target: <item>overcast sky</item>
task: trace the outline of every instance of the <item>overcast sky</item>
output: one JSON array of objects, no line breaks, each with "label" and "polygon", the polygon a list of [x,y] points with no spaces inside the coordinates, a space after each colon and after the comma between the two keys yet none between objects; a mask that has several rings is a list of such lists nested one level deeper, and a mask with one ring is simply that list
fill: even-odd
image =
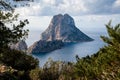
[{"label": "overcast sky", "polygon": [[36,0],[37,2],[30,7],[29,8],[27,7],[22,8],[18,9],[17,8],[17,12],[21,12],[22,14],[33,15],[43,15],[47,16],[54,15],[60,13],[68,13],[68,14],[77,16],[82,15],[89,15],[93,14],[91,15],[97,14],[95,15],[99,15],[103,14],[101,15],[116,14],[120,14],[120,0]]}]

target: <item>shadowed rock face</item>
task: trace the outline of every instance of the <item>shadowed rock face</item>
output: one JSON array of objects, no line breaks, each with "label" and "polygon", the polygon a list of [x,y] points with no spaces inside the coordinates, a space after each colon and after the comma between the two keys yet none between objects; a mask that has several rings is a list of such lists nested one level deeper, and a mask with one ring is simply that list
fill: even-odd
[{"label": "shadowed rock face", "polygon": [[9,47],[12,49],[14,49],[22,51],[26,51],[27,49],[27,45],[25,41],[21,40],[22,41],[17,42],[19,43],[13,44]]},{"label": "shadowed rock face", "polygon": [[53,17],[48,27],[41,35],[40,41],[41,40],[49,41],[56,40],[60,40],[64,42],[77,42],[86,41],[90,41],[94,40],[92,39],[78,29],[75,25],[73,18],[67,14],[62,15],[60,14],[54,16]]},{"label": "shadowed rock face", "polygon": [[41,40],[36,42],[31,46],[30,46],[27,52],[30,54],[33,53],[33,54],[36,53],[45,53],[50,52],[54,50],[59,49],[64,46],[64,43],[61,41],[45,41]]}]

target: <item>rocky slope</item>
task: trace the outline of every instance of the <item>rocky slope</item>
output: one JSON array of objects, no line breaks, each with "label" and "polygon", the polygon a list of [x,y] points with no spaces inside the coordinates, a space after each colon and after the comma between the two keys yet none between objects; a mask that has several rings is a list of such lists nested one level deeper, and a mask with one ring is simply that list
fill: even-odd
[{"label": "rocky slope", "polygon": [[19,43],[13,44],[9,47],[12,49],[14,49],[22,51],[26,51],[27,49],[27,45],[25,41],[21,40],[22,41],[17,42]]},{"label": "rocky slope", "polygon": [[29,48],[27,52],[30,54],[33,53],[45,53],[50,52],[54,50],[59,49],[64,46],[64,43],[61,41],[43,41],[41,40],[36,42],[30,47]]},{"label": "rocky slope", "polygon": [[85,34],[81,31],[75,26],[75,23],[73,18],[67,14],[61,15],[63,14],[59,14],[54,16],[53,17],[48,27],[41,35],[41,40],[51,41],[54,40],[62,40],[64,42],[77,42],[86,41],[90,41],[94,39],[92,39]]}]

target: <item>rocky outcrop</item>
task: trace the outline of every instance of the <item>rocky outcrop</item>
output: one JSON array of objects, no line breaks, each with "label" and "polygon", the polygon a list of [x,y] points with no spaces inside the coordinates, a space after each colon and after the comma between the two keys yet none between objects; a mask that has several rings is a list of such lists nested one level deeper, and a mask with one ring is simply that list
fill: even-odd
[{"label": "rocky outcrop", "polygon": [[65,43],[79,42],[88,41],[92,41],[93,39],[89,37],[81,31],[75,26],[75,23],[72,17],[67,14],[63,15],[61,14],[60,14],[53,16],[53,17],[48,27],[41,35],[41,36],[40,40],[36,42],[30,47],[29,46],[28,53],[34,53],[49,52],[63,47]]},{"label": "rocky outcrop", "polygon": [[26,51],[27,49],[27,45],[25,41],[22,40],[18,42],[18,43],[10,45],[10,48],[13,49],[19,50],[22,51]]},{"label": "rocky outcrop", "polygon": [[93,39],[89,37],[81,31],[75,26],[75,23],[73,18],[67,14],[61,15],[63,14],[59,14],[54,16],[53,17],[48,27],[41,35],[41,36],[40,40],[51,41],[56,40],[60,40],[64,42],[75,42],[88,41],[92,41]]},{"label": "rocky outcrop", "polygon": [[45,41],[41,40],[36,42],[31,46],[30,46],[27,52],[30,54],[33,53],[45,53],[50,52],[54,50],[59,49],[64,46],[64,43],[61,41]]}]

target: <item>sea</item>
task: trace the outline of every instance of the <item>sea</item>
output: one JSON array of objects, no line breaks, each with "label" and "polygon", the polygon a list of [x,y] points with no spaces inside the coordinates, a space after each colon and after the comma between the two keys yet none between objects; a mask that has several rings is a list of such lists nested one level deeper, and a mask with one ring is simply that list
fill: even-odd
[{"label": "sea", "polygon": [[[119,15],[115,14],[117,15],[95,15],[79,16],[72,16],[74,19],[76,27],[82,31],[84,33],[90,37],[94,39],[94,41],[86,42],[81,42],[73,44],[68,45],[60,49],[58,49],[48,53],[41,53],[33,54],[31,55],[39,60],[39,66],[42,67],[48,60],[50,58],[55,61],[63,61],[68,62],[68,61],[72,62],[76,62],[76,60],[75,56],[77,55],[81,58],[86,56],[88,55],[90,56],[94,54],[99,51],[99,49],[105,46],[106,45],[102,40],[100,37],[101,36],[108,36],[107,31],[105,25],[106,24],[111,20],[112,20],[112,25],[114,25],[120,22]],[[23,16],[19,18],[22,19],[28,19],[30,23],[25,27],[25,29],[29,29],[29,35],[27,39],[26,40],[28,47],[32,45],[32,44],[40,39],[40,35],[48,26],[52,18],[52,16]]]}]

